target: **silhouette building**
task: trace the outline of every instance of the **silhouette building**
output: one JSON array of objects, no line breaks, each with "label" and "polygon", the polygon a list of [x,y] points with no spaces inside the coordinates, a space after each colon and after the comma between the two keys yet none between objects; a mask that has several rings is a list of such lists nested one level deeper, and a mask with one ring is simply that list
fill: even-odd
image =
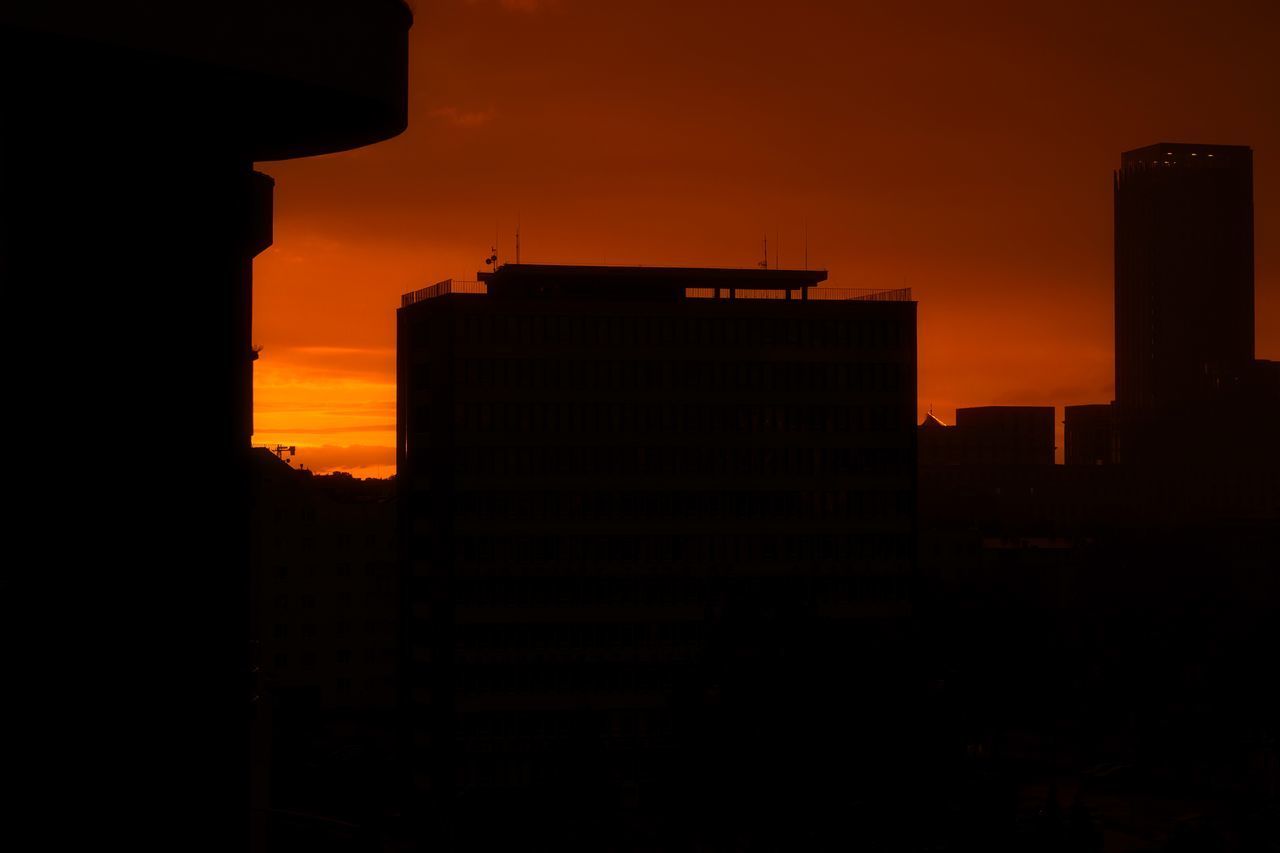
[{"label": "silhouette building", "polygon": [[264,448],[252,450],[253,634],[257,673],[256,801],[270,817],[266,827],[271,849],[294,849],[308,836],[353,823],[370,830],[379,825],[394,800],[398,686],[400,604],[394,480],[357,479],[345,474],[314,475],[311,471],[293,468]]},{"label": "silhouette building", "polygon": [[921,465],[976,465],[997,466],[1054,465],[1054,407],[984,406],[957,409],[955,425],[947,425],[930,413],[919,426],[919,461]]},{"label": "silhouette building", "polygon": [[[482,833],[505,831],[487,816],[500,811],[525,833],[548,821],[588,836],[609,821],[617,833],[630,802],[651,824],[659,818],[716,820],[714,800],[735,811],[721,828],[779,813],[780,797],[813,795],[814,776],[786,763],[813,754],[817,737],[834,756],[844,739],[860,738],[863,762],[889,739],[886,727],[860,727],[893,693],[875,673],[891,667],[884,649],[904,613],[914,558],[916,311],[908,291],[851,291],[816,287],[827,274],[813,271],[507,265],[472,282],[446,281],[405,296],[398,314],[398,454],[415,779],[432,827],[453,819],[482,850]],[[753,814],[749,803],[767,795],[773,806]]]},{"label": "silhouette building", "polygon": [[[1244,673],[1258,668],[1274,644],[1275,559],[1280,516],[1280,481],[1275,424],[1280,421],[1280,365],[1253,358],[1251,165],[1249,148],[1164,143],[1124,154],[1115,182],[1116,401],[1065,407],[1063,465],[996,465],[990,455],[1007,449],[987,440],[985,454],[966,441],[964,409],[953,428],[930,416],[919,427],[919,615],[946,672],[947,720],[975,721],[964,741],[979,744],[974,782],[998,777],[1001,764],[1022,780],[1070,775],[1079,781],[1073,809],[1090,810],[1109,839],[1131,833],[1147,846],[1203,848],[1262,843],[1269,829],[1239,803],[1269,803],[1276,788],[1273,743],[1231,735],[1274,715],[1268,706],[1242,725],[1240,715],[1261,704]],[[1183,804],[1195,800],[1202,825],[1190,830]],[[1089,780],[1099,769],[1109,777],[1102,785]],[[1072,849],[1101,849],[1092,841]],[[1052,422],[1036,428],[1051,436]]]},{"label": "silhouette building", "polygon": [[1110,404],[1085,404],[1065,407],[1064,428],[1064,463],[1068,465],[1092,465],[1109,464],[1114,461],[1115,407]]},{"label": "silhouette building", "polygon": [[[58,541],[61,570],[23,583],[56,585],[13,597],[33,604],[57,601],[57,617],[27,609],[18,636],[44,636],[52,623],[64,626],[47,656],[59,665],[33,669],[24,713],[57,736],[26,739],[44,750],[29,763],[29,792],[63,788],[69,779],[35,778],[75,772],[81,825],[101,825],[145,802],[147,816],[130,827],[132,849],[171,849],[177,837],[190,849],[239,850],[249,838],[249,519],[252,412],[252,261],[272,240],[272,178],[254,170],[254,163],[341,151],[394,136],[406,127],[409,9],[402,0],[220,0],[215,4],[159,3],[146,0],[8,0],[0,5],[0,67],[6,82],[0,144],[0,274],[14,316],[45,317],[60,303],[57,347],[43,322],[20,323],[13,331],[14,351],[43,353],[15,377],[15,393],[48,418],[43,440],[62,451],[21,460],[20,476],[35,490],[15,521],[37,541]],[[122,475],[122,487],[85,513],[71,484],[83,477],[87,444]],[[172,436],[148,449],[146,465],[131,462],[153,427]],[[90,725],[84,696],[117,696],[121,701],[96,703]],[[96,412],[90,437],[77,421],[83,411]],[[196,477],[178,453],[199,461],[205,473]],[[77,536],[66,536],[66,519],[78,514]],[[78,376],[75,395],[59,385]]]},{"label": "silhouette building", "polygon": [[1116,400],[1119,414],[1118,457],[1123,462],[1191,460],[1206,454],[1218,455],[1231,448],[1230,427],[1219,409],[1221,378],[1250,371],[1254,353],[1254,289],[1252,151],[1246,146],[1163,143],[1125,152],[1114,178]]}]

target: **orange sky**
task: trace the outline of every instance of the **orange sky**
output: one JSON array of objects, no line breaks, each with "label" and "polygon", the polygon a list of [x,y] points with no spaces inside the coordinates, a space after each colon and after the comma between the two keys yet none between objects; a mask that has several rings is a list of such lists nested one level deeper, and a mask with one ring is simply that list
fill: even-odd
[{"label": "orange sky", "polygon": [[415,0],[409,130],[395,140],[345,154],[259,166],[277,179],[275,244],[255,261],[255,341],[265,348],[256,366],[256,443],[297,444],[300,460],[315,469],[382,477],[394,471],[394,314],[401,293],[447,277],[473,278],[497,232],[503,260],[510,258],[519,215],[524,261],[753,266],[764,234],[779,233],[782,266],[801,266],[806,220],[812,266],[829,268],[833,286],[913,288],[920,305],[920,407],[950,419],[956,406],[992,404],[1063,405],[1112,399],[1111,173],[1122,151],[1162,140],[1251,145],[1255,153],[1257,356],[1280,359],[1280,3],[1255,3],[787,2],[536,0]]}]

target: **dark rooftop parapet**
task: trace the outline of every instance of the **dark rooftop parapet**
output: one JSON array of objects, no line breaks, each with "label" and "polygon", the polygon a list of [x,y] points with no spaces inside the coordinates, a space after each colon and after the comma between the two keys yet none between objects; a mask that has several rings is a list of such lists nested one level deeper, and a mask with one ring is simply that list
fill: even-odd
[{"label": "dark rooftop parapet", "polygon": [[1242,165],[1251,165],[1252,151],[1249,146],[1233,145],[1215,145],[1191,143],[1162,142],[1123,152],[1121,156],[1121,172],[1127,171],[1173,167],[1230,168]]},{"label": "dark rooftop parapet", "polygon": [[635,266],[514,264],[505,264],[493,272],[479,274],[479,279],[492,285],[491,292],[510,287],[528,288],[544,285],[621,289],[636,287],[651,288],[699,288],[732,287],[750,289],[794,290],[816,286],[828,278],[826,270],[801,270],[745,268],[657,267]]},{"label": "dark rooftop parapet", "polygon": [[669,301],[687,299],[721,299],[911,301],[911,289],[837,288],[816,287],[828,278],[825,270],[784,270],[717,268],[587,266],[508,264],[491,273],[480,273],[476,282],[448,279],[402,296],[402,307],[447,294],[488,294],[497,297],[559,297],[613,300]]}]

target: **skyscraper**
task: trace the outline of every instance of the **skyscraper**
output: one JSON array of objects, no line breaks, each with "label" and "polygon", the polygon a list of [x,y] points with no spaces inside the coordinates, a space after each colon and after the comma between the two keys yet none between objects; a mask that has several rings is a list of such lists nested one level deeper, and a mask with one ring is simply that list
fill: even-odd
[{"label": "skyscraper", "polygon": [[1123,153],[1120,169],[1114,174],[1116,398],[1120,416],[1119,456],[1125,463],[1189,452],[1195,439],[1186,427],[1203,418],[1222,376],[1249,370],[1254,357],[1252,151],[1246,146],[1161,143]]}]

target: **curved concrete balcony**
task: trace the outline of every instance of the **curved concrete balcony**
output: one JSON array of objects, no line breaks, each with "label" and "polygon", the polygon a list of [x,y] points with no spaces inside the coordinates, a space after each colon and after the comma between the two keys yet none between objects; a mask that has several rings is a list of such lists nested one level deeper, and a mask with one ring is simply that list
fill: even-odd
[{"label": "curved concrete balcony", "polygon": [[255,160],[281,159],[334,152],[380,141],[400,133],[406,126],[408,35],[413,15],[403,0],[206,0],[202,2],[156,2],[152,0],[17,0],[5,3],[0,22],[23,36],[14,42],[27,45],[20,60],[26,70],[58,85],[42,87],[47,92],[65,90],[73,102],[93,97],[113,98],[128,119],[149,108],[170,115],[183,131],[205,127]]}]

